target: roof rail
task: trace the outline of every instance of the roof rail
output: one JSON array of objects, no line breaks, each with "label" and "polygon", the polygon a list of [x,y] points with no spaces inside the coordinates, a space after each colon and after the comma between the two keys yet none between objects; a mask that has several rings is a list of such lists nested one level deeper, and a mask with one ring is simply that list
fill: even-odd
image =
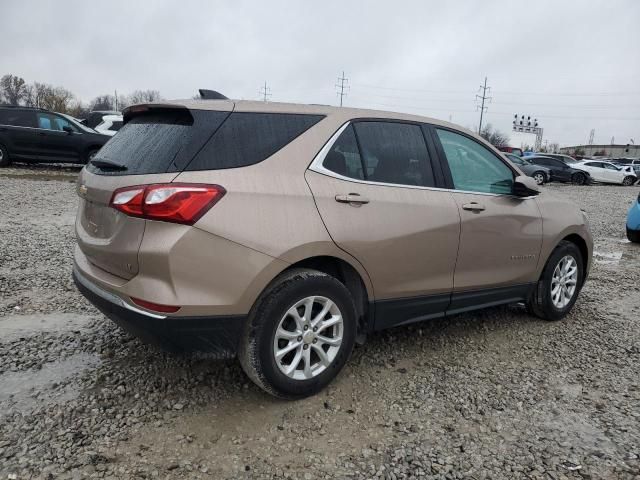
[{"label": "roof rail", "polygon": [[210,100],[228,100],[228,97],[225,96],[218,92],[213,90],[203,89],[199,89],[199,93],[201,98],[203,99]]}]

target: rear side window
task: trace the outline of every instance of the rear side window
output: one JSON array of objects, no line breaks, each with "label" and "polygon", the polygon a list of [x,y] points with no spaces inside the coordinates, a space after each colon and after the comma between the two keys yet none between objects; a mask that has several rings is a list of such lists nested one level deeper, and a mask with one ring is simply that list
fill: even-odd
[{"label": "rear side window", "polygon": [[123,122],[121,121],[113,121],[111,127],[110,125],[109,130],[118,131],[120,130],[123,124]]},{"label": "rear side window", "polygon": [[36,128],[36,116],[34,111],[7,108],[3,109],[0,109],[0,124],[13,126],[30,127]]},{"label": "rear side window", "polygon": [[354,127],[360,147],[365,171],[365,179],[369,181],[416,186],[435,186],[434,177],[426,144],[420,125],[378,121],[363,121],[354,123]]},{"label": "rear side window", "polygon": [[214,133],[229,115],[229,112],[179,109],[168,110],[153,111],[135,116],[120,129],[118,134],[111,138],[99,151],[95,158],[97,160],[106,160],[126,166],[126,170],[103,169],[89,163],[87,169],[94,173],[105,175],[121,175],[152,174],[181,171]]},{"label": "rear side window", "polygon": [[323,161],[323,167],[333,172],[346,177],[363,180],[365,180],[363,166],[354,131],[352,125],[349,125],[340,135]]},{"label": "rear side window", "polygon": [[187,171],[208,170],[234,168],[256,164],[268,158],[325,117],[318,115],[263,113],[236,112],[231,114],[218,131],[187,167]]}]

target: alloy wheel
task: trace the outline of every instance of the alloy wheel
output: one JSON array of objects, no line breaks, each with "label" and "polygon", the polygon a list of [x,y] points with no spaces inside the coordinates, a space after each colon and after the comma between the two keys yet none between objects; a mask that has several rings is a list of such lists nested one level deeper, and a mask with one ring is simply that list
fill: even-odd
[{"label": "alloy wheel", "polygon": [[541,173],[535,173],[533,177],[536,182],[538,185],[542,185],[544,183],[545,179],[544,175]]},{"label": "alloy wheel", "polygon": [[554,270],[551,283],[551,298],[553,303],[556,308],[561,309],[565,308],[570,302],[575,294],[577,288],[578,274],[578,266],[574,257],[570,255],[566,255],[559,261]]},{"label": "alloy wheel", "polygon": [[343,340],[344,324],[342,315],[338,307],[331,299],[321,296],[311,296],[301,299],[288,309],[278,324],[273,343],[273,356],[280,371],[290,378],[297,380],[306,380],[316,377],[329,367],[338,353]]}]

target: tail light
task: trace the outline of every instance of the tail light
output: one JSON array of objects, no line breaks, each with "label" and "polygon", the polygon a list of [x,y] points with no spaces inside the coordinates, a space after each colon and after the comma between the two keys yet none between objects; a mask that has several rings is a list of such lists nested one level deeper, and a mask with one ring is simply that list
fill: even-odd
[{"label": "tail light", "polygon": [[117,189],[113,194],[109,206],[130,216],[154,220],[191,225],[195,223],[212,207],[223,197],[226,191],[223,187],[216,185],[180,183],[141,185]]}]

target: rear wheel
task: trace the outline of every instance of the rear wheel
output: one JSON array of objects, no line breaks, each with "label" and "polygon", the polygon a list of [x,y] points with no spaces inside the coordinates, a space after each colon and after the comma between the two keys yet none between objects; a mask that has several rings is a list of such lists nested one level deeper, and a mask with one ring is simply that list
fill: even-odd
[{"label": "rear wheel", "polygon": [[528,310],[537,316],[546,320],[560,320],[568,314],[576,300],[584,279],[584,272],[582,255],[578,247],[573,243],[566,241],[562,241],[551,254],[531,298],[527,304]]},{"label": "rear wheel", "polygon": [[584,185],[586,182],[586,175],[582,173],[577,173],[572,176],[572,183],[576,184],[577,185]]},{"label": "rear wheel", "polygon": [[250,314],[239,349],[239,357],[242,367],[253,382],[272,395],[288,399],[302,398],[317,393],[335,378],[346,363],[352,351],[356,336],[356,311],[353,300],[347,288],[335,278],[316,270],[296,269],[281,275],[260,297]]},{"label": "rear wheel", "polygon": [[534,177],[533,178],[539,186],[540,185],[544,184],[546,180],[546,177],[544,173],[542,172],[535,172],[532,177]]},{"label": "rear wheel", "polygon": [[11,164],[10,158],[8,152],[4,146],[0,144],[0,167],[5,167]]},{"label": "rear wheel", "polygon": [[632,230],[627,227],[626,231],[628,240],[634,243],[640,243],[640,230]]},{"label": "rear wheel", "polygon": [[627,176],[623,179],[623,183],[621,183],[625,186],[630,186],[634,184],[636,180],[636,177],[631,176]]}]

